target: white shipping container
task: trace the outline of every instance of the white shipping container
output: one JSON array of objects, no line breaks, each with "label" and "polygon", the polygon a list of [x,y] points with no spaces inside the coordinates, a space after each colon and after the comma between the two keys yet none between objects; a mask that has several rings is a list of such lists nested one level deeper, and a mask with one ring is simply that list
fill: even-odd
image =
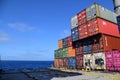
[{"label": "white shipping container", "polygon": [[84,54],[83,61],[84,59],[83,63],[84,61],[84,68],[92,68],[93,64],[92,58],[92,54]]},{"label": "white shipping container", "polygon": [[105,71],[106,67],[105,54],[105,52],[99,52],[97,53],[93,53],[93,61],[92,59],[93,63],[93,69],[104,69]]},{"label": "white shipping container", "polygon": [[71,29],[76,28],[74,27],[78,27],[78,22],[77,15],[75,15],[75,16],[71,18]]}]

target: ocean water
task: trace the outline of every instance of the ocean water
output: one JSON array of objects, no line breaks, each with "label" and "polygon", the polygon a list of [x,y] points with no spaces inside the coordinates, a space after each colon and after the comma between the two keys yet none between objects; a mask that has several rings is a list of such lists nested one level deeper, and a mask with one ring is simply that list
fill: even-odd
[{"label": "ocean water", "polygon": [[20,69],[23,68],[21,69],[31,68],[35,69],[40,68],[47,68],[51,67],[54,63],[53,61],[1,61],[0,64],[0,68],[5,69],[3,70],[14,69]]}]

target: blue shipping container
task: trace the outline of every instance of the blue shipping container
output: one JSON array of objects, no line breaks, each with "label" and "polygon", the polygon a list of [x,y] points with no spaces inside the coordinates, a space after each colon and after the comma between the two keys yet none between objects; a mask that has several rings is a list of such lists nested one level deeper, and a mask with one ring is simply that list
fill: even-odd
[{"label": "blue shipping container", "polygon": [[79,40],[78,29],[78,27],[74,28],[71,30],[72,41],[76,41]]},{"label": "blue shipping container", "polygon": [[88,40],[84,40],[83,43],[83,53],[92,53],[92,40],[90,39],[86,39]]},{"label": "blue shipping container", "polygon": [[65,38],[61,41],[63,41],[63,48],[68,47],[68,40],[69,39]]},{"label": "blue shipping container", "polygon": [[71,69],[75,69],[76,67],[76,58],[75,57],[72,57],[68,58],[68,68]]},{"label": "blue shipping container", "polygon": [[117,16],[117,20],[119,31],[120,33],[120,16]]}]

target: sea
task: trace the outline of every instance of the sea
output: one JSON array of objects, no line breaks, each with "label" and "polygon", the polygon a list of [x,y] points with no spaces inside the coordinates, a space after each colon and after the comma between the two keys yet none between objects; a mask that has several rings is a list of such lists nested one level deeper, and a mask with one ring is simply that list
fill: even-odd
[{"label": "sea", "polygon": [[51,68],[49,67],[53,66],[54,62],[52,61],[10,61],[6,60],[8,61],[0,61],[0,68],[4,70],[14,69],[18,70],[16,69],[25,69],[30,68],[34,69],[43,68]]}]

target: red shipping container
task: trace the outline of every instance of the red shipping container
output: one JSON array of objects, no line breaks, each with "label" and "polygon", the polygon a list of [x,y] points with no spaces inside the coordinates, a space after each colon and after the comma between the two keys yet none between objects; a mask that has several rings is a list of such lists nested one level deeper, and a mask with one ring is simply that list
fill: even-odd
[{"label": "red shipping container", "polygon": [[59,68],[59,59],[54,59],[54,66],[57,68]]},{"label": "red shipping container", "polygon": [[120,51],[118,50],[114,51],[110,51],[106,52],[106,69],[112,71],[120,71]]},{"label": "red shipping container", "polygon": [[86,14],[86,10],[83,10],[83,11],[77,14],[78,22],[78,26],[86,23],[87,21]]},{"label": "red shipping container", "polygon": [[116,36],[118,36],[116,37],[120,36],[118,28],[118,25],[103,19],[99,18],[96,18],[92,20],[87,23],[88,31],[88,36],[90,36],[100,33],[106,34]]},{"label": "red shipping container", "polygon": [[88,29],[87,24],[83,24],[85,25],[82,25],[78,27],[79,39],[82,39],[88,37],[88,31],[87,27]]},{"label": "red shipping container", "polygon": [[72,37],[70,36],[66,39],[68,39],[68,47],[72,46]]},{"label": "red shipping container", "polygon": [[77,55],[76,58],[76,65],[77,69],[81,69],[84,68],[83,61],[83,55]]},{"label": "red shipping container", "polygon": [[116,50],[120,50],[120,37],[116,37],[108,35],[102,35],[103,43],[102,43],[104,47],[104,51]]},{"label": "red shipping container", "polygon": [[76,42],[75,47],[76,55],[84,54],[83,53],[83,47],[82,42],[78,41],[80,42]]},{"label": "red shipping container", "polygon": [[92,52],[98,52],[105,51],[116,50],[120,50],[120,37],[116,37],[109,35],[102,34],[98,34],[94,36],[93,35],[92,41],[93,39],[92,44]]},{"label": "red shipping container", "polygon": [[68,58],[63,58],[63,66],[64,68],[68,68]]},{"label": "red shipping container", "polygon": [[104,51],[103,43],[102,36],[102,35],[101,34],[93,36],[92,41],[92,52],[99,52]]},{"label": "red shipping container", "polygon": [[59,61],[59,67],[62,68],[63,68],[63,59],[58,59]]}]

